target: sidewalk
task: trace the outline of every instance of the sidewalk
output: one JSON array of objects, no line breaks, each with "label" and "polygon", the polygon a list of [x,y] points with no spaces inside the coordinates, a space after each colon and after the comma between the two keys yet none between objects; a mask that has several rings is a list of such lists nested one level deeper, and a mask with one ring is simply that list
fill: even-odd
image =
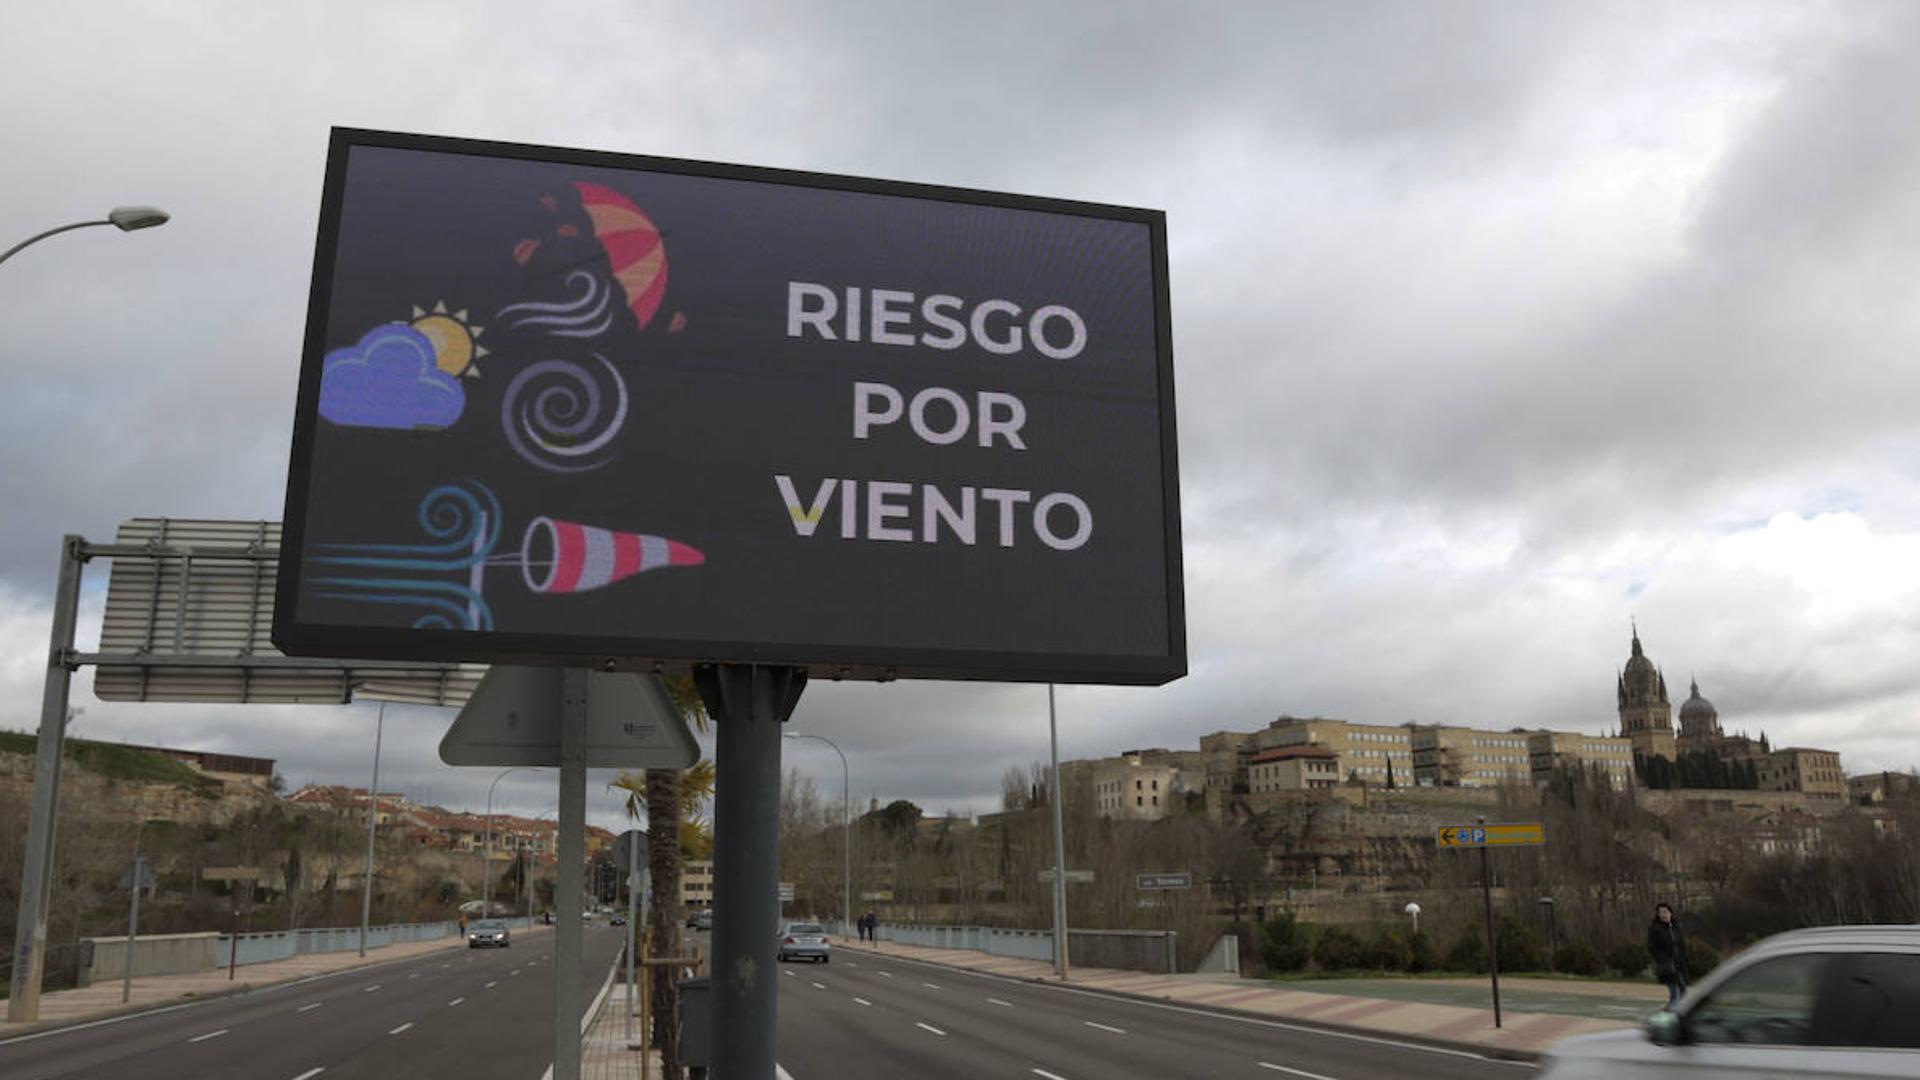
[{"label": "sidewalk", "polygon": [[[1494,1028],[1492,1008],[1309,991],[1260,980],[1214,975],[1161,975],[1106,969],[1072,968],[1067,985],[1087,990],[1241,1013],[1268,1019],[1468,1048],[1503,1056],[1531,1058],[1568,1036],[1632,1027],[1636,1022],[1621,1018],[1516,1011],[1503,1007],[1504,1027]],[[1049,962],[994,956],[979,952],[902,945],[891,942],[867,943],[838,939],[836,946],[850,953],[877,953],[1039,983],[1059,983]],[[1656,1000],[1646,1011],[1659,1008]]]},{"label": "sidewalk", "polygon": [[[642,1053],[627,1049],[624,1012],[626,1001],[624,983],[616,978],[582,1040],[581,1080],[639,1080],[642,1076]],[[648,1075],[657,1079],[663,1074],[659,1052],[649,1048],[645,1053],[648,1060]],[[637,1016],[634,1020],[636,1036],[641,1029]]]},{"label": "sidewalk", "polygon": [[[231,982],[226,968],[185,974],[134,977],[129,1002],[121,1002],[122,982],[118,977],[86,987],[43,993],[40,1005],[40,1019],[32,1023],[10,1023],[0,1019],[0,1039],[188,1001],[220,997],[310,977],[398,960],[465,945],[459,934],[437,940],[387,945],[369,950],[365,959],[354,951],[307,954],[270,962],[239,966]],[[538,933],[549,928],[537,926],[516,934]]]}]

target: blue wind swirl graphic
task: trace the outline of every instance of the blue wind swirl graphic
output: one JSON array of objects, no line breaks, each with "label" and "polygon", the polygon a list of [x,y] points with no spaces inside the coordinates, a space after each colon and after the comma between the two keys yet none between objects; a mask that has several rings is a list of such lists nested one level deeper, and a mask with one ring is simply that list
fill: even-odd
[{"label": "blue wind swirl graphic", "polygon": [[[488,488],[475,480],[432,488],[418,505],[417,524],[432,542],[404,544],[391,543],[319,544],[319,553],[308,557],[309,564],[340,568],[342,575],[311,578],[317,598],[412,607],[425,610],[412,627],[489,631],[494,628],[494,617],[481,592],[481,573],[501,538],[502,514],[498,500]],[[421,573],[469,570],[466,584],[422,577]]]}]

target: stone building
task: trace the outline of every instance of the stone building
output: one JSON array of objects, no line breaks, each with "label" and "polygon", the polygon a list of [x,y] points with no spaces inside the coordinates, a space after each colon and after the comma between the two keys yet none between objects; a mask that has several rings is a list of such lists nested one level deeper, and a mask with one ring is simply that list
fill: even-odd
[{"label": "stone building", "polygon": [[1531,777],[1535,784],[1547,784],[1556,769],[1597,767],[1604,770],[1614,789],[1625,789],[1633,783],[1633,748],[1630,739],[1571,732],[1542,731],[1529,733],[1527,741]]},{"label": "stone building", "polygon": [[1677,759],[1677,742],[1672,725],[1672,710],[1662,672],[1645,655],[1635,626],[1631,641],[1631,654],[1624,668],[1617,676],[1618,711],[1621,735],[1629,740],[1636,759],[1663,757],[1671,761]]},{"label": "stone building", "polygon": [[1330,748],[1314,745],[1296,745],[1266,750],[1254,756],[1250,765],[1249,793],[1257,795],[1277,791],[1322,790],[1336,787],[1342,780],[1340,756]]},{"label": "stone building", "polygon": [[1410,732],[1411,756],[1416,785],[1427,787],[1494,787],[1506,783],[1525,783],[1531,779],[1530,734],[1523,731],[1503,732],[1445,725],[1415,725]]}]

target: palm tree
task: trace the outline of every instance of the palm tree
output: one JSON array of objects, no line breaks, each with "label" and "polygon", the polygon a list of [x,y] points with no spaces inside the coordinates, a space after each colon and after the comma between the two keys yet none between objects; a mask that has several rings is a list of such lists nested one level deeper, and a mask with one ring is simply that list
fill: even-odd
[{"label": "palm tree", "polygon": [[[681,923],[680,901],[683,839],[703,841],[683,845],[700,854],[710,853],[711,837],[699,811],[714,790],[715,770],[712,759],[704,759],[688,770],[648,769],[641,775],[622,771],[608,786],[626,792],[625,810],[630,820],[638,822],[643,814],[648,824],[648,859],[653,895],[648,915],[650,952],[657,956],[679,955]],[[677,1060],[677,987],[671,967],[652,968],[653,1045],[660,1050],[664,1062]],[[663,681],[682,716],[703,734],[709,729],[709,717],[690,676],[663,677]],[[669,1063],[668,1080],[678,1080],[678,1067]]]}]

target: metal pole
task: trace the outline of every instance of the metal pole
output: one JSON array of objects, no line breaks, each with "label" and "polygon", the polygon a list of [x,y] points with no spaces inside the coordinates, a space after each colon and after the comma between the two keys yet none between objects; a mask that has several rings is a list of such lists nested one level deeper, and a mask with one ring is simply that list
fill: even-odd
[{"label": "metal pole", "polygon": [[84,559],[82,555],[84,539],[71,533],[63,538],[57,581],[40,723],[38,731],[25,860],[23,868],[7,1014],[8,1022],[30,1022],[38,1019],[55,854],[55,829],[71,674],[66,655],[72,650]]},{"label": "metal pole", "polygon": [[796,739],[813,739],[824,743],[834,749],[843,766],[843,907],[842,912],[843,934],[852,924],[850,877],[850,826],[851,818],[850,795],[850,772],[846,757],[836,743],[826,737],[812,734],[790,733],[786,737]]},{"label": "metal pole", "polygon": [[1502,1019],[1499,989],[1499,971],[1497,945],[1491,903],[1491,881],[1488,849],[1483,845],[1480,850],[1485,918],[1488,946],[1493,1007],[1496,1028],[1502,1027]]},{"label": "metal pole", "polygon": [[140,899],[143,886],[145,860],[140,853],[139,843],[140,831],[145,826],[143,821],[136,833],[130,876],[133,885],[129,919],[129,929],[125,955],[125,969],[123,973],[122,1003],[128,1003],[130,999],[134,951],[137,938]]},{"label": "metal pole", "polygon": [[481,898],[483,904],[481,918],[490,918],[492,905],[490,885],[491,849],[491,826],[492,804],[497,784],[507,775],[514,771],[521,771],[523,767],[515,767],[504,770],[495,777],[489,787],[485,825]]},{"label": "metal pole", "polygon": [[738,664],[696,666],[694,679],[715,722],[717,785],[715,807],[715,916],[712,934],[712,1030],[725,1035],[714,1040],[711,1073],[722,1080],[770,1080],[775,1074],[778,989],[775,931],[779,917],[779,810],[782,743],[780,729],[805,687],[805,669]]},{"label": "metal pole", "polygon": [[375,846],[377,819],[379,763],[386,701],[379,702],[376,720],[376,734],[369,801],[367,850],[363,886],[363,901],[359,932],[359,956],[364,958],[367,952],[371,905],[371,898],[375,861]]},{"label": "metal pole", "polygon": [[561,760],[559,784],[559,844],[556,893],[557,920],[555,946],[555,1001],[553,1019],[553,1080],[580,1080],[582,1010],[580,980],[583,938],[581,911],[584,876],[583,870],[587,740],[586,735],[589,671],[571,667],[563,672],[561,711]]},{"label": "metal pole", "polygon": [[633,1023],[635,990],[637,918],[637,885],[640,873],[639,864],[640,859],[639,830],[630,830],[629,847],[628,903],[627,938],[626,947],[625,1038],[629,1049],[637,1047]]},{"label": "metal pole", "polygon": [[1048,696],[1052,789],[1050,798],[1055,852],[1055,869],[1053,885],[1053,929],[1056,968],[1060,979],[1065,982],[1069,977],[1069,949],[1066,907],[1066,864],[1064,842],[1063,809],[1064,794],[1058,753],[1057,720],[1054,684],[1048,683]]},{"label": "metal pole", "polygon": [[[237,889],[241,879],[229,879],[232,925],[230,940],[229,965],[229,980],[234,981],[237,970],[237,956],[240,933],[240,901]],[[250,889],[252,884],[250,879],[245,882]]]}]

